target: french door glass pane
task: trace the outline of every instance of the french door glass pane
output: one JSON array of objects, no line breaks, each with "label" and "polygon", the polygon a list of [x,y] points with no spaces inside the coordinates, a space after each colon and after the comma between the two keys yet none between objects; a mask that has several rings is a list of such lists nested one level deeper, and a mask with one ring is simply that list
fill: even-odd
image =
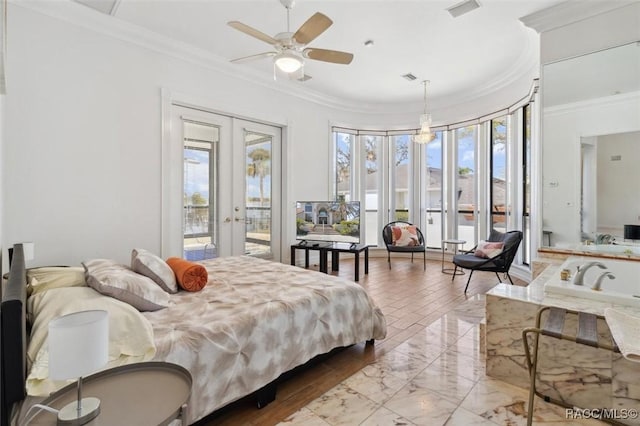
[{"label": "french door glass pane", "polygon": [[441,246],[443,224],[442,220],[443,216],[443,160],[442,138],[443,132],[437,131],[435,139],[426,145],[425,153],[426,157],[426,192],[425,190],[426,204],[425,237],[427,247],[436,248],[440,248]]},{"label": "french door glass pane", "polygon": [[458,220],[457,238],[467,241],[461,248],[469,249],[476,245],[475,230],[476,218],[475,211],[477,210],[476,201],[476,186],[475,155],[477,132],[477,125],[456,129],[457,151],[457,170],[456,189]]},{"label": "french door glass pane", "polygon": [[378,222],[378,204],[381,192],[379,187],[380,165],[380,160],[379,155],[382,143],[383,136],[362,135],[360,140],[364,148],[365,158],[365,183],[366,187],[365,198],[365,224],[366,234],[364,243],[371,245],[377,245],[379,232],[381,228]]},{"label": "french door glass pane", "polygon": [[506,214],[507,210],[506,199],[506,171],[507,167],[506,156],[507,137],[506,116],[491,120],[492,131],[491,132],[491,196],[491,220],[493,228],[502,232],[506,232]]},{"label": "french door glass pane", "polygon": [[199,123],[184,121],[183,176],[183,236],[184,258],[191,260],[200,260],[212,258],[218,256],[217,247],[216,216],[215,209],[217,205],[216,199],[215,184],[214,180],[217,175],[215,158],[217,145],[219,138],[219,129],[215,126]]},{"label": "french door glass pane", "polygon": [[398,220],[409,221],[410,213],[411,194],[409,193],[410,171],[410,162],[409,153],[410,135],[390,136],[392,153],[391,157],[393,162],[391,169],[393,174],[392,181],[394,186],[391,190],[392,200],[394,208],[391,217],[392,220]]},{"label": "french door glass pane", "polygon": [[245,132],[246,169],[247,173],[246,182],[245,219],[245,254],[254,256],[267,257],[272,256],[271,245],[272,192],[271,177],[272,136],[251,132]]}]

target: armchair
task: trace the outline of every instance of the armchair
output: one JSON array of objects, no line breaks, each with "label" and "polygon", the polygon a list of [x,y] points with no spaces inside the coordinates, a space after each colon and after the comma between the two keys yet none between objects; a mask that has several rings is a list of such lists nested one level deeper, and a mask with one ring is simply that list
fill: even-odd
[{"label": "armchair", "polygon": [[382,231],[382,235],[388,254],[388,259],[389,269],[391,269],[390,252],[411,253],[411,261],[415,253],[423,252],[423,269],[426,269],[426,249],[425,240],[423,235],[419,228],[409,222],[403,221],[396,221],[386,224]]},{"label": "armchair", "polygon": [[[470,270],[469,276],[467,282],[464,293],[466,293],[473,273],[475,271],[483,271],[494,272],[500,281],[499,272],[505,273],[513,286],[513,281],[509,274],[509,270],[520,244],[523,235],[521,231],[509,231],[504,233],[494,230],[492,230],[486,242],[503,243],[502,251],[494,256],[484,257],[478,255],[477,246],[471,250],[454,256],[453,261],[455,267],[454,274],[458,267]],[[456,277],[453,274],[452,279]]]}]

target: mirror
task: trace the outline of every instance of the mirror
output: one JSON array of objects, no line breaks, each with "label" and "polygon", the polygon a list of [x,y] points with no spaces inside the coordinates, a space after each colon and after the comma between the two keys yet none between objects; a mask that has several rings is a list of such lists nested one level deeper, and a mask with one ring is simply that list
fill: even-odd
[{"label": "mirror", "polygon": [[[616,242],[625,243],[622,230],[625,224],[640,225],[640,199],[635,182],[640,181],[640,41],[545,65],[542,70],[542,153],[543,245],[557,248],[582,250],[585,240],[601,243],[608,242],[615,238]],[[611,236],[602,238],[602,233]],[[599,247],[605,252],[607,247]]]}]

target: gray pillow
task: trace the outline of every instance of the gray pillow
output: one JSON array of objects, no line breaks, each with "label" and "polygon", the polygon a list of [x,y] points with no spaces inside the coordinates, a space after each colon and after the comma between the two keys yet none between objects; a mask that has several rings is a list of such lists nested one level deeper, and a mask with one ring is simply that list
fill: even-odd
[{"label": "gray pillow", "polygon": [[178,292],[178,286],[175,274],[166,262],[154,254],[144,249],[133,249],[131,255],[131,266],[132,270],[151,279],[167,292],[173,294]]},{"label": "gray pillow", "polygon": [[151,279],[135,272],[126,266],[118,264],[114,260],[104,259],[95,259],[81,263],[85,269],[85,276],[88,285],[98,292],[115,298],[131,305],[140,311],[155,311],[168,306],[170,296]]}]

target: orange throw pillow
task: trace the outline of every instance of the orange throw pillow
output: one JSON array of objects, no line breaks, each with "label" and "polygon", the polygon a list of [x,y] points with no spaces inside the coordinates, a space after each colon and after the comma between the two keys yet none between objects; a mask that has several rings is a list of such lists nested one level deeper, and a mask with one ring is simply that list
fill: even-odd
[{"label": "orange throw pillow", "polygon": [[172,257],[166,260],[166,262],[175,273],[179,286],[186,291],[195,292],[202,290],[206,285],[208,281],[208,275],[207,271],[203,265],[188,261],[184,259],[176,257]]}]

